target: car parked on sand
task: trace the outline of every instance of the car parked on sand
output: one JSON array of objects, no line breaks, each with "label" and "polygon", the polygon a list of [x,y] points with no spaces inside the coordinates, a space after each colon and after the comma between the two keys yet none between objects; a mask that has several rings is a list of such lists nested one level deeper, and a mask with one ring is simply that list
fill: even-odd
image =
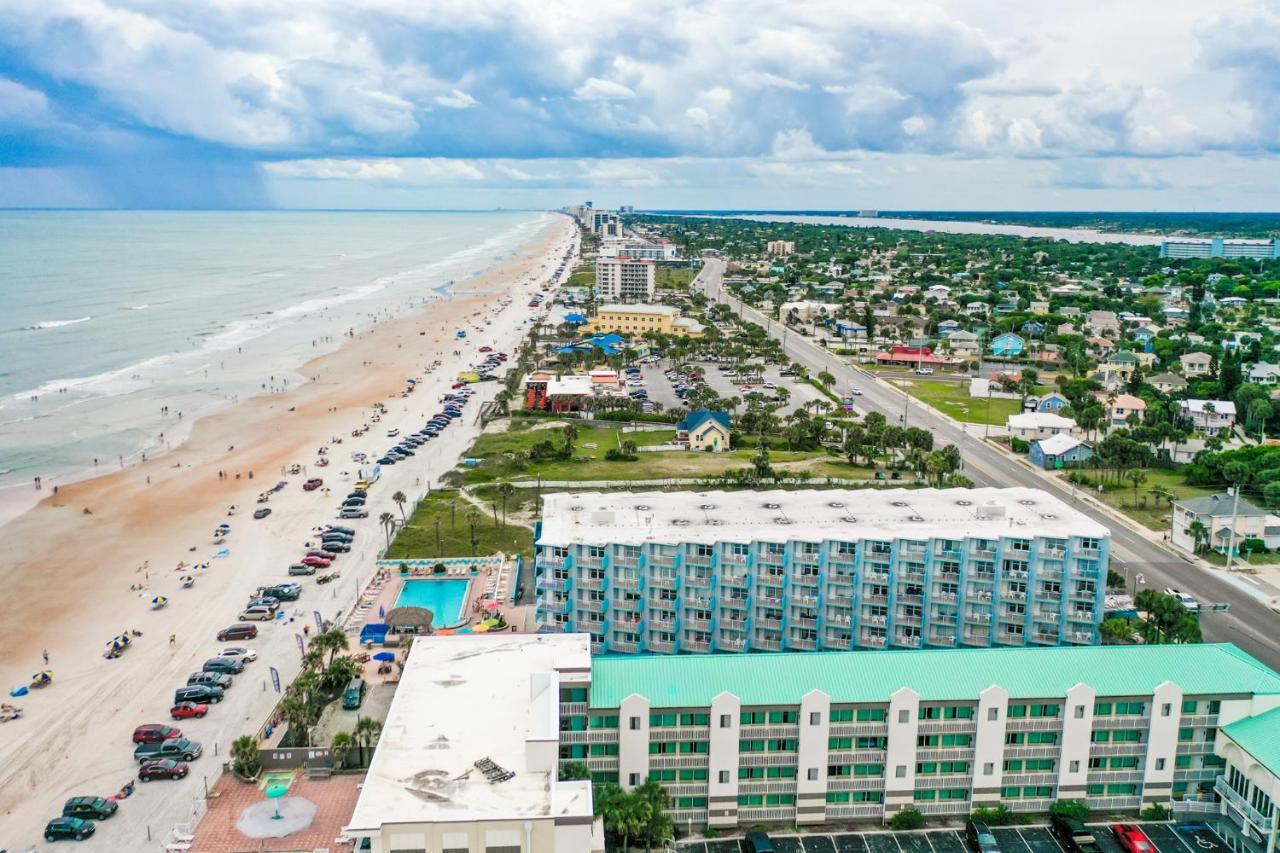
[{"label": "car parked on sand", "polygon": [[233,646],[224,648],[218,652],[218,657],[231,658],[236,658],[246,662],[251,662],[257,660],[257,652],[252,649],[240,646]]},{"label": "car parked on sand", "polygon": [[171,709],[170,714],[173,719],[202,718],[208,713],[209,706],[205,703],[201,703],[190,701],[183,701],[175,704]]},{"label": "car parked on sand", "polygon": [[165,759],[145,762],[140,766],[138,779],[143,782],[149,782],[155,779],[181,779],[188,775],[189,767],[186,763],[170,759]]},{"label": "car parked on sand", "polygon": [[146,743],[138,745],[134,751],[134,757],[140,764],[150,760],[165,759],[191,761],[202,756],[203,748],[199,742],[186,739],[175,738],[159,743]]},{"label": "car parked on sand", "polygon": [[300,563],[296,563],[289,566],[288,573],[291,576],[300,576],[313,575],[316,571],[316,567],[307,565]]},{"label": "car parked on sand", "polygon": [[223,673],[209,672],[197,672],[189,675],[187,684],[192,686],[199,685],[214,686],[222,688],[225,692],[232,685],[233,681],[231,676]]},{"label": "car parked on sand", "polygon": [[326,568],[330,565],[330,561],[321,557],[315,556],[305,556],[300,562],[305,565],[320,568]]},{"label": "car parked on sand", "polygon": [[44,837],[46,841],[51,842],[61,839],[72,839],[81,841],[93,835],[95,830],[95,825],[90,821],[73,817],[60,817],[49,821],[44,830]]},{"label": "car parked on sand", "polygon": [[137,727],[133,733],[132,740],[135,744],[152,743],[160,743],[168,739],[183,737],[180,729],[163,724],[144,724]]},{"label": "car parked on sand", "polygon": [[258,508],[253,514],[253,517],[260,520],[265,518],[271,514],[272,510],[266,507]]},{"label": "car parked on sand", "polygon": [[252,621],[270,621],[275,619],[275,610],[266,606],[252,606],[241,612],[238,616],[239,620]]},{"label": "car parked on sand", "polygon": [[224,642],[238,640],[253,639],[257,637],[258,633],[257,626],[250,624],[234,624],[219,631],[215,638],[220,642]]},{"label": "car parked on sand", "polygon": [[368,511],[362,508],[348,507],[341,510],[337,517],[341,519],[362,519],[368,517]]},{"label": "car parked on sand", "polygon": [[207,659],[202,666],[202,671],[207,672],[230,674],[238,674],[244,671],[244,664],[241,660],[230,658],[219,658]]},{"label": "car parked on sand", "polygon": [[221,688],[203,685],[180,687],[174,693],[174,705],[186,702],[214,704],[221,702],[224,697],[224,693]]},{"label": "car parked on sand", "polygon": [[320,478],[310,478],[303,485],[304,491],[312,491],[322,486],[324,481]]},{"label": "car parked on sand", "polygon": [[106,820],[115,815],[118,810],[118,802],[101,797],[87,796],[79,796],[68,799],[64,805],[62,813],[63,817],[70,817],[97,820]]}]

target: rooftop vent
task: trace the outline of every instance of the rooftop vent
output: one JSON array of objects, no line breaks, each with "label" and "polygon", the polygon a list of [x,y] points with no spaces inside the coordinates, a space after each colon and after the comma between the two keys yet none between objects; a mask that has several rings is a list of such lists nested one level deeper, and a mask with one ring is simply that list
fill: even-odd
[{"label": "rooftop vent", "polygon": [[793,522],[789,519],[781,516],[774,519],[774,523],[782,525],[788,525]]},{"label": "rooftop vent", "polygon": [[1023,506],[1032,506],[1036,505],[1036,501],[1029,499],[1022,499],[1017,502]]},{"label": "rooftop vent", "polygon": [[977,512],[978,519],[996,519],[1005,517],[1005,507],[994,501],[989,501],[978,507]]},{"label": "rooftop vent", "polygon": [[899,508],[904,508],[908,506],[908,503],[904,501],[891,501],[891,506]]},{"label": "rooftop vent", "polygon": [[851,516],[844,516],[842,519],[843,522],[851,524],[855,524],[858,523],[858,518]]},{"label": "rooftop vent", "polygon": [[1040,518],[1047,520],[1053,520],[1057,519],[1057,515],[1052,513],[1042,513]]},{"label": "rooftop vent", "polygon": [[780,508],[780,505],[776,503],[766,503],[762,506],[766,509],[775,510]]},{"label": "rooftop vent", "polygon": [[724,522],[718,519],[708,519],[706,523],[710,526],[721,526]]},{"label": "rooftop vent", "polygon": [[908,516],[908,520],[914,522],[924,522],[926,519],[922,516],[916,515]]},{"label": "rooftop vent", "polygon": [[690,524],[689,520],[683,519],[673,519],[670,523],[674,526],[682,527]]},{"label": "rooftop vent", "polygon": [[713,504],[702,504],[698,507],[705,511],[714,510],[717,507]]},{"label": "rooftop vent", "polygon": [[846,507],[844,503],[834,501],[827,504],[831,508],[837,508],[837,509]]},{"label": "rooftop vent", "polygon": [[965,499],[960,499],[955,502],[957,506],[965,507],[972,506],[972,501]]},{"label": "rooftop vent", "polygon": [[642,504],[638,504],[633,507],[637,511],[647,511],[652,508],[648,505]]},{"label": "rooftop vent", "polygon": [[573,512],[578,512],[583,511],[584,507],[580,505],[570,505],[569,510]]}]

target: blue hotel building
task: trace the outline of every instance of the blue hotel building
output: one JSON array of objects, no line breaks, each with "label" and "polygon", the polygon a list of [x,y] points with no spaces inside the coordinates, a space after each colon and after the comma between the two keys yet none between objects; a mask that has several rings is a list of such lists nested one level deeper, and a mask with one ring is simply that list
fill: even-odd
[{"label": "blue hotel building", "polygon": [[557,493],[544,496],[544,514],[535,531],[538,620],[541,631],[588,632],[594,653],[685,653],[1079,645],[1098,644],[1108,562],[1109,530],[1039,489],[897,489],[643,493]]}]

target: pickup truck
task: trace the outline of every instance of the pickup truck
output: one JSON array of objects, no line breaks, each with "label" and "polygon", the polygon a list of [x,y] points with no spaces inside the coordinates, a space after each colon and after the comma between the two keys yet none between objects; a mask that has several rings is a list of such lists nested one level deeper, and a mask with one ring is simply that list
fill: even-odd
[{"label": "pickup truck", "polygon": [[185,739],[169,739],[161,743],[139,744],[134,751],[134,758],[140,764],[148,761],[162,759],[171,759],[185,761],[192,761],[202,755],[202,746],[199,742]]}]

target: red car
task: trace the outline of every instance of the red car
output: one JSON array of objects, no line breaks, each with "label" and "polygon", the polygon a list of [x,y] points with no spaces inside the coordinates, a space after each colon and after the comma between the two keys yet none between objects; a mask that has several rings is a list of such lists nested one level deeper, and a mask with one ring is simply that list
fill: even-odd
[{"label": "red car", "polygon": [[188,774],[189,768],[186,763],[169,759],[164,760],[148,761],[141,764],[139,771],[139,779],[143,782],[148,782],[154,779],[182,779]]},{"label": "red car", "polygon": [[492,352],[492,347],[488,346],[482,346],[479,348],[479,352]]},{"label": "red car", "polygon": [[1155,847],[1138,826],[1130,824],[1116,824],[1111,828],[1121,848],[1128,853],[1155,853]]},{"label": "red car", "polygon": [[301,559],[301,564],[318,568],[326,568],[330,566],[330,561],[320,557],[314,556],[308,556]]},{"label": "red car", "polygon": [[307,552],[306,556],[311,557],[315,557],[332,562],[337,557],[336,553],[331,552],[319,549],[314,549]]},{"label": "red car", "polygon": [[323,485],[323,480],[320,478],[312,478],[303,483],[303,491],[311,491],[316,489]]},{"label": "red car", "polygon": [[161,743],[168,739],[182,738],[182,732],[175,727],[159,724],[144,724],[136,728],[131,739],[136,744],[148,744]]},{"label": "red car", "polygon": [[171,709],[171,717],[176,720],[186,718],[202,718],[208,713],[208,705],[203,703],[198,703],[190,701],[185,701],[174,705]]},{"label": "red car", "polygon": [[218,632],[216,637],[219,642],[224,642],[238,640],[255,639],[258,635],[258,630],[256,625],[245,623],[236,623]]}]

